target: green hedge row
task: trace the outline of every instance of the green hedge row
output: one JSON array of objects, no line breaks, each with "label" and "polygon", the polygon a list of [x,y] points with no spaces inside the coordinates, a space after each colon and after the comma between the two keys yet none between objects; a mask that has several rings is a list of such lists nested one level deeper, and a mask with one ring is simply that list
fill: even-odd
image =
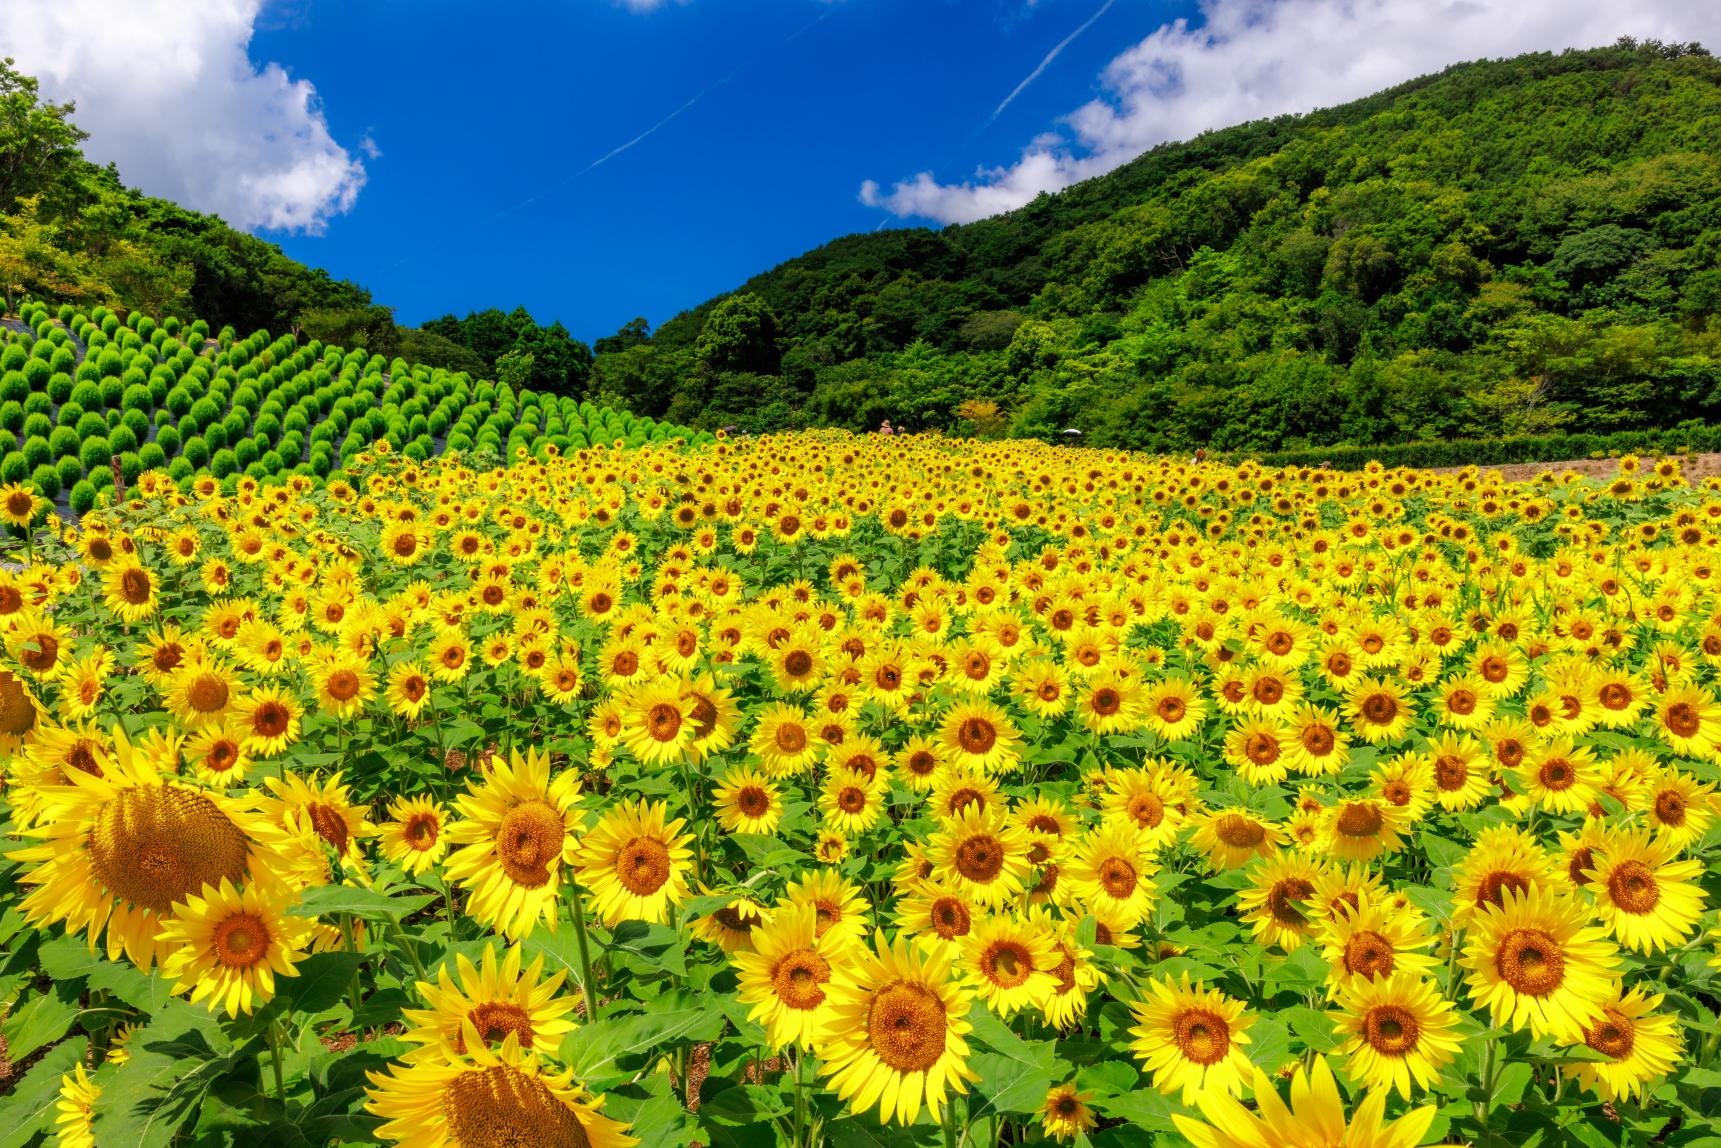
[{"label": "green hedge row", "polygon": [[1358,470],[1375,460],[1388,467],[1422,468],[1502,465],[1512,463],[1549,463],[1626,454],[1650,455],[1721,451],[1721,427],[1688,425],[1668,430],[1633,431],[1608,434],[1572,434],[1509,437],[1485,440],[1448,440],[1373,446],[1329,446],[1237,456],[1275,467],[1319,466],[1323,462],[1338,470]]}]

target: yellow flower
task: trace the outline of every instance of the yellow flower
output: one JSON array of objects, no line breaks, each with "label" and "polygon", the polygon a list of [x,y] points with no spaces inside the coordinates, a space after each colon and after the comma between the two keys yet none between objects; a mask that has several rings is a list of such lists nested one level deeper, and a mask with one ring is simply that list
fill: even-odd
[{"label": "yellow flower", "polygon": [[1060,881],[1067,881],[1076,902],[1124,929],[1133,928],[1152,910],[1157,892],[1153,877],[1158,867],[1148,855],[1142,836],[1131,823],[1109,822],[1092,829],[1077,845],[1071,861],[1060,874]]},{"label": "yellow flower", "polygon": [[1693,932],[1703,913],[1705,896],[1699,883],[1704,873],[1703,862],[1696,859],[1676,860],[1680,849],[1665,838],[1652,838],[1649,829],[1621,829],[1608,834],[1598,852],[1592,869],[1585,870],[1586,886],[1595,896],[1597,914],[1620,944],[1636,952],[1650,953],[1679,945]]},{"label": "yellow flower", "polygon": [[192,1003],[207,1000],[211,1010],[222,1010],[230,1017],[251,1013],[256,1005],[273,999],[276,976],[296,976],[295,962],[304,959],[313,923],[285,912],[288,896],[283,887],[252,881],[241,890],[224,876],[219,886],[205,885],[200,895],[193,895],[173,906],[172,916],[165,924],[157,941],[171,950],[162,962],[164,975],[175,980],[174,992],[189,992]]},{"label": "yellow flower", "polygon": [[1238,907],[1242,910],[1244,920],[1252,924],[1254,939],[1261,944],[1275,946],[1287,953],[1296,950],[1315,928],[1302,906],[1313,896],[1319,866],[1313,860],[1293,854],[1280,854],[1252,871],[1250,885],[1238,893]]},{"label": "yellow flower", "polygon": [[749,1018],[765,1025],[770,1046],[775,1052],[792,1043],[803,1049],[810,1048],[828,1016],[828,989],[835,965],[841,962],[852,940],[839,933],[817,931],[818,915],[813,905],[789,905],[776,911],[769,922],[752,930],[752,951],[735,951],[730,956],[738,971],[738,998],[750,1007]]},{"label": "yellow flower", "polygon": [[913,1124],[923,1104],[934,1121],[940,1119],[949,1091],[966,1094],[968,1081],[980,1079],[967,1065],[972,991],[953,973],[947,958],[918,949],[901,937],[888,944],[882,931],[876,933],[872,948],[858,947],[839,965],[828,988],[829,1010],[819,1037],[820,1069],[837,1095],[856,1116],[878,1106],[881,1124],[893,1119],[905,1125]]},{"label": "yellow flower", "polygon": [[1072,1081],[1051,1088],[1040,1110],[1040,1121],[1047,1135],[1060,1144],[1090,1130],[1096,1125],[1096,1116],[1087,1105],[1092,1093],[1079,1091]]},{"label": "yellow flower", "polygon": [[783,813],[783,803],[779,791],[759,770],[746,766],[732,768],[712,790],[712,800],[719,825],[728,832],[768,835],[774,832]]},{"label": "yellow flower", "polygon": [[1272,1081],[1258,1068],[1254,1069],[1253,1086],[1258,1113],[1251,1111],[1226,1092],[1205,1093],[1195,1099],[1205,1123],[1175,1113],[1172,1118],[1178,1130],[1197,1148],[1412,1148],[1420,1143],[1436,1114],[1436,1106],[1424,1106],[1383,1124],[1388,1092],[1376,1089],[1366,1094],[1347,1123],[1343,1101],[1325,1057],[1316,1057],[1311,1073],[1298,1066],[1292,1079],[1289,1107],[1281,1099]]},{"label": "yellow flower", "polygon": [[557,996],[566,975],[559,971],[546,978],[541,954],[522,970],[523,948],[510,944],[499,962],[494,941],[486,941],[476,963],[464,953],[454,955],[458,981],[446,963],[437,971],[436,982],[419,981],[415,987],[429,1009],[402,1009],[401,1018],[408,1028],[400,1038],[419,1047],[404,1057],[407,1062],[441,1057],[446,1046],[459,1056],[468,1052],[465,1034],[473,1031],[484,1045],[494,1049],[512,1035],[525,1050],[553,1057],[564,1035],[576,1027],[568,1017],[575,1005],[572,997]]},{"label": "yellow flower", "polygon": [[939,876],[954,883],[965,895],[988,908],[1000,906],[1022,894],[1029,871],[1027,834],[1020,828],[1010,823],[1003,811],[975,802],[950,818],[933,838],[930,852]]},{"label": "yellow flower", "polygon": [[1243,809],[1232,807],[1210,812],[1197,819],[1190,844],[1207,855],[1208,864],[1216,870],[1241,867],[1257,856],[1265,857],[1273,855],[1284,842],[1284,832],[1274,824]]},{"label": "yellow flower", "polygon": [[1669,1014],[1651,1014],[1664,1000],[1663,994],[1651,994],[1642,987],[1633,987],[1628,991],[1617,991],[1582,1028],[1582,1044],[1605,1057],[1602,1061],[1587,1060],[1563,1064],[1560,1071],[1569,1079],[1575,1079],[1609,1101],[1630,1100],[1647,1093],[1654,1082],[1666,1076],[1682,1056],[1682,1044],[1677,1017]]},{"label": "yellow flower", "polygon": [[1154,1086],[1167,1095],[1180,1094],[1184,1104],[1193,1104],[1197,1097],[1217,1093],[1235,1095],[1241,1091],[1250,1062],[1245,1047],[1249,1042],[1247,1031],[1255,1019],[1244,1012],[1244,1002],[1228,997],[1218,990],[1191,986],[1186,973],[1180,981],[1149,979],[1147,995],[1129,1005],[1136,1024],[1130,1031],[1130,1049],[1152,1076]]},{"label": "yellow flower", "polygon": [[102,573],[105,590],[104,605],[127,624],[139,623],[154,615],[159,605],[157,577],[134,558],[109,564]]},{"label": "yellow flower", "polygon": [[1006,1020],[1020,1009],[1041,1007],[1058,983],[1052,974],[1062,957],[1050,934],[1038,928],[1003,914],[978,922],[958,943],[955,965],[995,1014]]},{"label": "yellow flower", "polygon": [[124,954],[144,971],[170,955],[173,947],[157,936],[174,906],[223,881],[248,885],[262,881],[272,873],[270,854],[256,843],[257,822],[221,794],[197,790],[162,775],[156,764],[137,751],[120,726],[113,727],[111,757],[100,777],[77,769],[66,774],[70,785],[53,791],[46,797],[40,823],[22,834],[40,841],[7,855],[31,866],[18,880],[33,889],[20,905],[27,921],[43,927],[64,921],[69,933],[85,933],[93,946],[105,936],[110,960]]},{"label": "yellow flower", "polygon": [[429,798],[422,796],[410,797],[402,796],[394,799],[389,806],[390,820],[381,824],[377,830],[384,856],[402,868],[407,874],[416,876],[438,865],[448,850],[446,811]]},{"label": "yellow flower", "polygon": [[1459,1019],[1452,1005],[1415,972],[1403,971],[1375,979],[1353,978],[1337,994],[1338,1013],[1331,1014],[1343,1044],[1335,1051],[1348,1057],[1347,1072],[1369,1088],[1394,1088],[1408,1101],[1414,1084],[1427,1090],[1439,1079],[1443,1067],[1454,1059],[1459,1048]]},{"label": "yellow flower", "polygon": [[668,919],[669,910],[689,897],[688,875],[691,868],[690,834],[683,834],[684,820],[668,821],[666,803],[627,799],[604,814],[599,823],[585,834],[578,847],[576,879],[592,893],[592,905],[606,925],[613,926],[627,919],[660,924]]},{"label": "yellow flower", "polygon": [[572,862],[580,818],[577,775],[568,770],[551,779],[548,754],[534,748],[522,753],[516,748],[507,762],[495,761],[486,777],[469,780],[467,792],[454,800],[463,819],[447,827],[447,841],[457,848],[443,866],[444,876],[469,890],[466,914],[515,941],[527,936],[540,920],[554,930],[563,862]]},{"label": "yellow flower", "polygon": [[1005,772],[1014,767],[1018,759],[1019,734],[1002,709],[986,701],[964,701],[953,706],[942,718],[941,734],[951,762],[990,773]]},{"label": "yellow flower", "polygon": [[1500,908],[1489,904],[1472,920],[1460,959],[1472,997],[1491,1012],[1495,1023],[1528,1030],[1535,1036],[1549,1035],[1570,1043],[1610,997],[1618,973],[1619,953],[1603,931],[1591,925],[1588,911],[1572,896],[1551,894],[1538,884],[1522,894],[1507,888]]},{"label": "yellow flower", "polygon": [[[93,1124],[93,1109],[103,1090],[91,1080],[80,1061],[75,1064],[73,1073],[62,1075],[56,1110],[55,1148],[95,1148]],[[119,1059],[110,1053],[110,1060]]]},{"label": "yellow flower", "polygon": [[473,1028],[465,1037],[466,1055],[447,1047],[447,1059],[430,1058],[392,1066],[388,1073],[366,1072],[370,1082],[366,1110],[386,1120],[376,1131],[381,1138],[419,1148],[488,1148],[500,1144],[541,1145],[566,1144],[592,1148],[631,1148],[639,1141],[625,1132],[627,1127],[601,1114],[602,1098],[592,1098],[573,1082],[571,1071],[553,1069],[520,1046],[519,1037],[510,1032],[493,1051]]}]

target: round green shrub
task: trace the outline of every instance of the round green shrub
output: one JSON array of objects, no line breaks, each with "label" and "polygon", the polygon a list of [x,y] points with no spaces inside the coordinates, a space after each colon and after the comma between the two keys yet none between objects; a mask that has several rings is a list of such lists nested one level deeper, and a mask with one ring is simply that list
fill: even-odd
[{"label": "round green shrub", "polygon": [[58,404],[62,404],[71,398],[74,388],[74,383],[71,375],[63,371],[57,371],[50,375],[46,388],[46,392],[52,401]]},{"label": "round green shrub", "polygon": [[108,427],[105,417],[101,414],[92,411],[81,416],[75,426],[76,431],[80,439],[84,441],[98,437],[105,437]]},{"label": "round green shrub", "polygon": [[117,407],[122,399],[125,387],[117,376],[108,375],[103,377],[98,385],[103,405],[110,407]]},{"label": "round green shrub", "polygon": [[181,437],[177,429],[171,425],[164,425],[157,428],[154,442],[160,445],[162,449],[167,455],[172,456],[179,451],[181,444]]},{"label": "round green shrub", "polygon": [[0,428],[15,432],[22,428],[25,417],[25,412],[21,403],[16,400],[8,400],[0,404]]},{"label": "round green shrub", "polygon": [[139,441],[138,436],[127,426],[122,423],[110,430],[108,438],[110,446],[114,453],[121,453],[133,451],[137,448]]},{"label": "round green shrub", "polygon": [[9,372],[21,370],[30,357],[29,350],[21,342],[7,341],[0,349],[0,371]]},{"label": "round green shrub", "polygon": [[79,460],[74,456],[62,456],[57,462],[56,469],[62,489],[70,488],[83,478],[84,470]]},{"label": "round green shrub", "polygon": [[46,498],[53,499],[61,489],[59,473],[52,464],[44,463],[34,469],[31,475],[31,481],[41,495]]},{"label": "round green shrub", "polygon": [[23,424],[21,433],[26,436],[38,436],[44,438],[53,431],[54,423],[47,415],[40,413],[26,414]]},{"label": "round green shrub", "polygon": [[50,431],[49,442],[52,453],[56,458],[76,457],[81,440],[73,427],[61,425]]},{"label": "round green shrub", "polygon": [[223,423],[218,422],[211,425],[202,432],[212,450],[219,450],[228,446],[231,440]]},{"label": "round green shrub", "polygon": [[224,478],[237,470],[239,465],[235,451],[231,449],[223,448],[215,452],[210,460],[208,468],[211,474],[218,478]]},{"label": "round green shrub", "polygon": [[239,466],[243,468],[248,466],[261,456],[255,440],[248,437],[242,438],[235,442],[232,449]]},{"label": "round green shrub", "polygon": [[176,482],[181,483],[195,473],[197,469],[184,457],[174,458],[168,465],[167,474]]},{"label": "round green shrub", "polygon": [[32,469],[22,450],[9,450],[0,460],[0,481],[10,484],[24,481]]},{"label": "round green shrub", "polygon": [[148,440],[150,435],[151,422],[149,414],[142,410],[131,410],[123,413],[121,419],[121,425],[129,429],[140,443]]},{"label": "round green shrub", "polygon": [[49,396],[43,391],[33,391],[24,399],[23,408],[26,414],[42,414],[46,416],[51,416],[54,405]]},{"label": "round green shrub", "polygon": [[87,479],[83,479],[73,485],[70,495],[70,504],[72,511],[80,516],[87,513],[93,508],[96,497],[96,487]]},{"label": "round green shrub", "polygon": [[109,465],[113,453],[107,439],[101,436],[84,438],[78,456],[87,474]]}]

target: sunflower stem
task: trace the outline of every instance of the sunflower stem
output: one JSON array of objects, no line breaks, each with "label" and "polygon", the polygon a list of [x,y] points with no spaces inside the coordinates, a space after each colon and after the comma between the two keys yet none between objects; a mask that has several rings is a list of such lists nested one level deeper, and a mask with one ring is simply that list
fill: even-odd
[{"label": "sunflower stem", "polygon": [[[341,931],[347,950],[356,954],[360,952],[357,944],[352,915],[343,914],[341,918]],[[349,988],[349,1004],[355,1020],[359,1012],[361,1000],[361,986],[358,972],[356,968],[351,977]]]},{"label": "sunflower stem", "polygon": [[790,1056],[793,1072],[795,1123],[794,1148],[802,1148],[808,1139],[807,1131],[806,1108],[802,1068],[806,1054],[804,1049],[796,1049],[792,1054],[785,1049],[785,1055]]},{"label": "sunflower stem", "polygon": [[425,968],[415,949],[411,945],[398,917],[389,914],[387,919],[398,946],[406,955],[413,967],[419,981],[424,981],[428,980]]},{"label": "sunflower stem", "polygon": [[595,1001],[592,986],[591,963],[588,938],[583,908],[583,898],[576,884],[572,894],[572,913],[581,978],[581,989],[584,1001],[587,1024],[596,1019]]},{"label": "sunflower stem", "polygon": [[945,1106],[942,1122],[943,1136],[945,1148],[955,1148],[957,1143],[955,1125],[955,1102],[953,1098]]},{"label": "sunflower stem", "polygon": [[1495,1049],[1495,1041],[1491,1034],[1485,1039],[1479,1073],[1479,1080],[1484,1096],[1475,1103],[1475,1116],[1478,1122],[1483,1128],[1487,1128],[1489,1111],[1492,1102]]},{"label": "sunflower stem", "polygon": [[269,1023],[268,1034],[270,1046],[276,1099],[285,1106],[286,1094],[284,1085],[283,1052],[279,1018],[272,1018]]}]

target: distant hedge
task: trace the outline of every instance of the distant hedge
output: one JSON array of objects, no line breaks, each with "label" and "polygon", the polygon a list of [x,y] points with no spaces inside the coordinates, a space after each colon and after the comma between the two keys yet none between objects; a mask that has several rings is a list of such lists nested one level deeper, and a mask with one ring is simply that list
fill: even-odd
[{"label": "distant hedge", "polygon": [[1551,463],[1624,454],[1654,454],[1721,452],[1721,426],[1684,427],[1668,430],[1510,437],[1495,439],[1430,441],[1378,446],[1332,446],[1233,456],[1237,459],[1252,458],[1269,467],[1317,466],[1324,462],[1336,470],[1360,470],[1373,460],[1385,466],[1418,468],[1502,465],[1512,463]]}]

